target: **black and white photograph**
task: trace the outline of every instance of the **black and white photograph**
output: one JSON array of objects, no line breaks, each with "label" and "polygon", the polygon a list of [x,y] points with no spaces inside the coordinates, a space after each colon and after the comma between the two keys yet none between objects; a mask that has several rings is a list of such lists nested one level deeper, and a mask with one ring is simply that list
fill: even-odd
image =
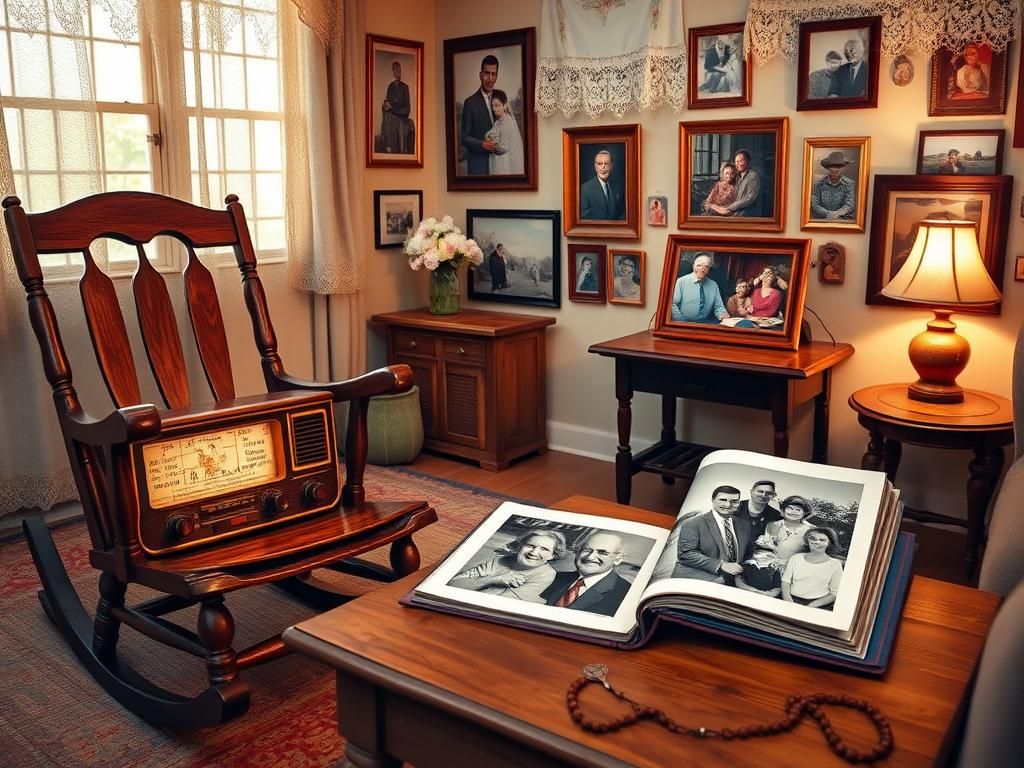
[{"label": "black and white photograph", "polygon": [[682,508],[652,576],[652,583],[663,579],[682,578],[712,582],[811,607],[831,610],[840,589],[864,488],[861,484],[757,468],[742,464],[723,463],[704,468],[687,494],[689,505]]},{"label": "black and white photograph", "polygon": [[536,117],[533,108],[533,83],[535,67],[534,29],[530,28],[476,36],[445,40],[444,48],[448,189],[536,189]]},{"label": "black and white photograph", "polygon": [[475,269],[467,271],[468,297],[477,300],[554,307],[560,307],[561,267],[560,263],[561,243],[560,212],[555,210],[524,210],[468,209],[467,214],[467,236],[474,239],[484,253],[484,263]]},{"label": "black and white photograph", "polygon": [[639,307],[644,305],[645,299],[646,267],[646,255],[644,250],[611,248],[608,252],[607,271],[607,294],[609,303],[630,305]]},{"label": "black and white photograph", "polygon": [[422,219],[422,190],[374,190],[374,226],[375,248],[379,249],[398,248],[402,247],[409,234]]},{"label": "black and white photograph", "polygon": [[367,167],[423,167],[423,43],[368,34],[366,41],[367,69]]},{"label": "black and white photograph", "polygon": [[865,226],[868,181],[870,164],[870,137],[829,137],[804,139],[804,172],[802,192],[801,229],[807,230],[864,232]]},{"label": "black and white photograph", "polygon": [[957,175],[997,175],[1002,173],[1003,153],[1005,129],[987,130],[920,131],[917,172],[920,174]]},{"label": "black and white photograph", "polygon": [[607,250],[605,245],[569,244],[568,249],[569,283],[568,297],[570,301],[586,303],[604,303],[606,299],[605,281]]},{"label": "black and white photograph", "polygon": [[877,106],[880,52],[881,17],[873,17],[804,23],[800,25],[800,41],[798,59],[798,77],[797,110],[845,109]]},{"label": "black and white photograph", "polygon": [[749,106],[751,102],[751,90],[752,70],[745,58],[743,46],[744,22],[689,29],[688,55],[691,63],[688,75],[688,105],[689,109],[716,107]]}]

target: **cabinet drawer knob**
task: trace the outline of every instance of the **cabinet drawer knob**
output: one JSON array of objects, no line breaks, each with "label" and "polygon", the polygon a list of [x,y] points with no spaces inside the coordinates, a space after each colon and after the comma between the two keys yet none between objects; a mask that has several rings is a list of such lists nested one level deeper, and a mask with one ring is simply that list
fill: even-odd
[{"label": "cabinet drawer knob", "polygon": [[414,339],[409,342],[409,347],[410,349],[414,349],[417,347],[417,343]]},{"label": "cabinet drawer knob", "polygon": [[458,350],[459,354],[463,355],[467,354],[467,352],[465,348],[460,346]]}]

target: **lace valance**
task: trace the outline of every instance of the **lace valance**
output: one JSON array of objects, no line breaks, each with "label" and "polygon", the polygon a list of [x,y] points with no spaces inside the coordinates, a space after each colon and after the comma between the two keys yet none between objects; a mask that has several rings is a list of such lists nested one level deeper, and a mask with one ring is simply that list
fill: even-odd
[{"label": "lace valance", "polygon": [[686,50],[683,33],[682,4],[679,0],[544,0],[540,33],[536,91],[536,111],[546,117],[559,109],[567,118],[582,112],[594,118],[607,111],[618,117],[628,112],[651,111],[665,104],[679,112],[686,104]]},{"label": "lace valance", "polygon": [[913,53],[928,56],[943,47],[957,50],[972,42],[988,43],[995,51],[1004,51],[1020,27],[1021,0],[751,0],[746,21],[744,46],[756,63],[762,64],[778,55],[796,63],[799,46],[799,28],[801,23],[878,15],[882,17],[881,53],[884,58],[891,59],[902,53]]}]

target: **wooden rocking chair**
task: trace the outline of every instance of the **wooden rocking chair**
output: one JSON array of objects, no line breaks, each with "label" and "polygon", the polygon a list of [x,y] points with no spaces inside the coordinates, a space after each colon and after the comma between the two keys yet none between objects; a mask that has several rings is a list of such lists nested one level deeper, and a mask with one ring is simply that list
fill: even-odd
[{"label": "wooden rocking chair", "polygon": [[[314,593],[313,569],[328,568],[386,581],[420,567],[412,533],[437,520],[427,502],[373,503],[364,500],[363,477],[367,446],[366,409],[370,396],[407,391],[413,383],[409,366],[395,364],[343,382],[313,383],[288,376],[281,361],[242,208],[233,194],[222,212],[153,194],[117,191],[89,197],[49,212],[27,215],[16,196],[3,199],[4,216],[19,276],[26,290],[30,321],[37,337],[91,539],[90,561],[101,573],[96,614],[90,619],[75,591],[47,529],[38,518],[23,526],[43,587],[39,594],[44,610],[92,675],[123,706],[154,724],[186,729],[214,725],[247,711],[251,690],[238,676],[239,671],[287,653],[279,635],[237,652],[232,647],[235,624],[222,596],[229,591],[272,582]],[[84,315],[114,410],[98,418],[85,412],[77,395],[52,304],[46,292],[38,255],[81,251],[86,266],[80,284]],[[195,248],[233,247],[269,393],[237,399],[231,373],[226,334],[212,276],[196,257]],[[119,658],[116,647],[122,624],[176,649],[205,659],[210,687],[191,699],[154,685]],[[139,264],[132,283],[141,339],[166,409],[143,403],[127,330],[111,279],[99,269],[90,252],[91,243],[103,236],[136,246]],[[183,243],[189,257],[182,276],[188,315],[213,402],[197,406],[190,390],[181,340],[167,287],[142,247],[158,235],[171,235]],[[336,453],[333,402],[350,402],[343,488]],[[164,618],[165,614],[199,603],[196,632]],[[125,604],[127,584],[140,584],[163,594],[133,607]],[[391,570],[351,558],[389,543]]]}]

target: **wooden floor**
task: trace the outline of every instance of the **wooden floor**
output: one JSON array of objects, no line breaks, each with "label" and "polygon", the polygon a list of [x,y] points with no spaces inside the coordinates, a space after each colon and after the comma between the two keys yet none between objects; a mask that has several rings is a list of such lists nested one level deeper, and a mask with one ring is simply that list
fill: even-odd
[{"label": "wooden floor", "polygon": [[[614,467],[613,463],[550,450],[542,456],[528,456],[512,464],[509,469],[499,472],[482,471],[475,463],[424,452],[408,467],[439,478],[472,485],[546,506],[573,494],[582,494],[615,501]],[[918,547],[913,566],[914,573],[957,583],[965,583],[963,562],[967,536],[961,532],[905,521],[902,529],[916,533]],[[685,483],[665,484],[659,476],[649,473],[639,473],[633,479],[632,505],[675,516],[687,489]]]}]

